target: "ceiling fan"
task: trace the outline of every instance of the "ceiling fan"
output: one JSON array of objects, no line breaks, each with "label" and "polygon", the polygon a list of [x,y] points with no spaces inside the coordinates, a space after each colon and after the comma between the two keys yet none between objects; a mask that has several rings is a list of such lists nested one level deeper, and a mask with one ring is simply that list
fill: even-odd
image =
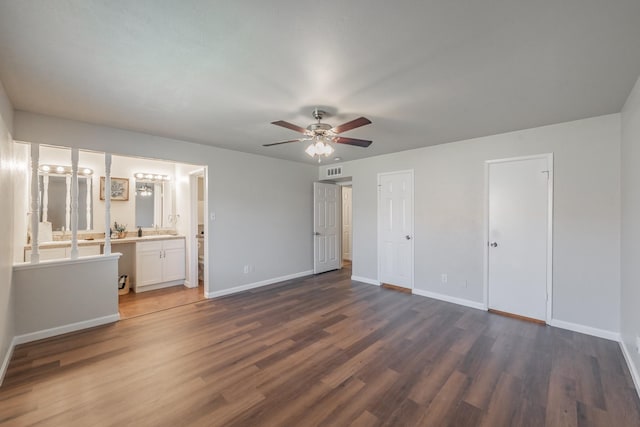
[{"label": "ceiling fan", "polygon": [[262,145],[266,147],[294,142],[309,141],[313,141],[309,147],[305,150],[311,157],[324,155],[328,156],[332,154],[334,150],[330,143],[346,144],[361,147],[368,147],[373,141],[339,136],[342,133],[371,123],[371,121],[364,117],[358,118],[335,127],[321,121],[326,112],[317,108],[312,113],[317,122],[311,124],[305,128],[296,125],[282,120],[272,122],[272,124],[290,129],[303,134],[301,138],[289,140],[266,144]]}]

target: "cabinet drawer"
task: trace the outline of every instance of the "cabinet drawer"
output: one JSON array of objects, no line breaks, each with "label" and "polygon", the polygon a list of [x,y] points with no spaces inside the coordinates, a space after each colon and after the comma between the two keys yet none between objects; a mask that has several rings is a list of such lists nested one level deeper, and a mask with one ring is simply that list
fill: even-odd
[{"label": "cabinet drawer", "polygon": [[173,239],[169,240],[165,240],[164,243],[164,248],[165,250],[170,249],[184,249],[185,245],[185,243],[184,239]]},{"label": "cabinet drawer", "polygon": [[136,253],[151,251],[156,251],[160,252],[163,247],[163,242],[161,241],[152,241],[148,242],[137,242],[136,245]]}]

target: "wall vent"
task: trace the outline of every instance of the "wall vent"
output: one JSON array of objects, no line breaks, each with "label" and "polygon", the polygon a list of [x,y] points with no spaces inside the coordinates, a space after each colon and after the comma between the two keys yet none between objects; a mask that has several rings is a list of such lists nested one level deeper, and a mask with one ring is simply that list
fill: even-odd
[{"label": "wall vent", "polygon": [[332,167],[327,169],[327,177],[332,177],[341,176],[342,174],[342,167]]}]

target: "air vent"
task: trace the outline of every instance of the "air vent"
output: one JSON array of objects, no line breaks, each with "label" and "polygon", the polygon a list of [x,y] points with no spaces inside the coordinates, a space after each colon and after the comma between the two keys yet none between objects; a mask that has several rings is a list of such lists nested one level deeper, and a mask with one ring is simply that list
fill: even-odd
[{"label": "air vent", "polygon": [[341,176],[342,174],[342,167],[332,167],[327,169],[327,177],[332,177]]}]

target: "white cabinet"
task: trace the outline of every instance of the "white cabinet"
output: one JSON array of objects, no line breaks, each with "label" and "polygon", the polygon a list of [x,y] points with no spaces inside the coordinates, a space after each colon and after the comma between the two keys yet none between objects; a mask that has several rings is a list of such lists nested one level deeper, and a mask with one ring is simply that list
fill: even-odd
[{"label": "white cabinet", "polygon": [[185,278],[185,243],[184,239],[172,239],[168,240],[162,240],[136,243],[136,282],[134,288],[135,292],[143,292],[143,291],[181,284]]},{"label": "white cabinet", "polygon": [[[39,248],[40,261],[59,259],[70,258],[71,250],[71,246],[66,247],[48,248]],[[100,245],[96,244],[83,246],[78,246],[78,257],[97,255],[100,255]],[[25,250],[25,255],[24,262],[30,262],[32,250]]]}]

